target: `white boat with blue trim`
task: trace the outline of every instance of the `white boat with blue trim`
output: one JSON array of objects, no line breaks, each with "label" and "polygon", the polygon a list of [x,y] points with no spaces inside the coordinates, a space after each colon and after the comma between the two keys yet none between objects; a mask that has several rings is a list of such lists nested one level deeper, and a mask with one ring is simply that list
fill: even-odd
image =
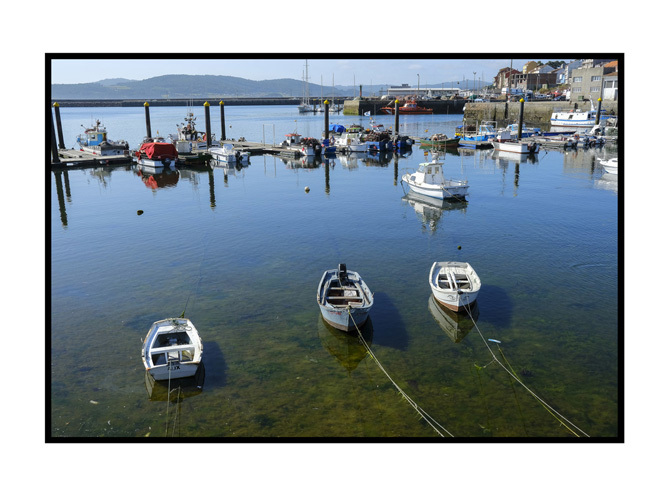
[{"label": "white boat with blue trim", "polygon": [[368,319],[369,313],[374,301],[373,294],[358,273],[347,269],[345,264],[339,264],[338,268],[325,271],[318,286],[317,293],[317,300],[323,317],[326,322],[337,329],[345,331],[352,331],[364,325]]},{"label": "white boat with blue trim", "polygon": [[[574,109],[567,111],[554,111],[551,115],[550,123],[552,127],[586,127],[590,128],[597,124],[597,111],[595,110],[593,102],[591,101],[591,110],[582,110]],[[600,123],[604,122],[608,119],[615,120],[615,117],[607,115],[605,110],[600,111]]]},{"label": "white boat with blue trim", "polygon": [[100,120],[96,120],[96,124],[89,128],[85,128],[84,134],[78,136],[76,142],[80,150],[94,154],[104,156],[129,154],[129,146],[127,142],[123,140],[116,141],[112,141],[108,139],[106,128],[101,124]]},{"label": "white boat with blue trim", "polygon": [[146,369],[155,380],[165,380],[183,378],[195,375],[201,362],[203,353],[203,345],[197,330],[190,320],[186,318],[180,317],[161,320],[153,323],[144,341],[142,349],[142,360]]},{"label": "white boat with blue trim", "polygon": [[248,164],[249,162],[250,152],[236,149],[233,144],[225,143],[222,146],[209,148],[208,151],[212,158],[218,162]]}]

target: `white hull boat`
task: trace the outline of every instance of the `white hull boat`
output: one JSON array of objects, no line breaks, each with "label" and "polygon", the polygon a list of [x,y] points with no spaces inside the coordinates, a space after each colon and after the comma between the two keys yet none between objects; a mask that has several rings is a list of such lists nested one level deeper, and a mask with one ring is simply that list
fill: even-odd
[{"label": "white hull boat", "polygon": [[368,145],[365,141],[361,141],[358,133],[344,133],[335,139],[335,145],[337,149],[342,150],[346,152],[351,152],[355,153],[360,152],[364,152],[368,149]]},{"label": "white hull boat", "polygon": [[409,185],[410,188],[413,192],[441,200],[448,199],[464,199],[468,192],[468,182],[465,180],[448,180],[443,177],[443,162],[439,162],[436,157],[432,162],[419,164],[418,170],[412,173],[407,173],[402,176],[402,181]]},{"label": "white hull boat", "polygon": [[617,158],[613,158],[605,161],[600,159],[599,159],[601,164],[606,172],[606,173],[618,175],[618,160]]},{"label": "white hull boat", "polygon": [[510,131],[505,130],[501,132],[494,138],[490,140],[492,142],[494,150],[498,151],[522,154],[531,154],[536,153],[539,149],[541,145],[537,142],[526,142],[513,139]]},{"label": "white hull boat", "polygon": [[437,302],[452,311],[459,312],[470,306],[475,302],[481,287],[481,283],[479,277],[469,263],[463,262],[458,262],[448,261],[446,262],[435,262],[431,268],[429,278],[430,286],[433,294]]},{"label": "white hull boat", "polygon": [[352,331],[366,323],[371,308],[373,304],[373,294],[357,272],[347,270],[345,264],[339,264],[339,268],[325,271],[317,288],[317,300],[323,317],[326,322],[337,329],[345,331]]},{"label": "white hull boat", "polygon": [[232,163],[248,163],[250,155],[249,152],[239,150],[234,148],[234,145],[225,143],[220,147],[213,147],[208,150],[212,157],[214,159],[219,162]]},{"label": "white hull boat", "polygon": [[106,128],[97,119],[95,125],[90,128],[85,129],[85,133],[77,137],[77,144],[80,150],[96,155],[107,156],[125,155],[129,153],[129,147],[127,142],[122,140],[117,142],[112,141],[108,139]]},{"label": "white hull boat", "polygon": [[190,320],[185,318],[170,318],[153,323],[144,341],[142,352],[142,360],[146,369],[155,380],[163,380],[183,378],[195,375],[201,362],[203,351],[203,345],[197,330]]}]

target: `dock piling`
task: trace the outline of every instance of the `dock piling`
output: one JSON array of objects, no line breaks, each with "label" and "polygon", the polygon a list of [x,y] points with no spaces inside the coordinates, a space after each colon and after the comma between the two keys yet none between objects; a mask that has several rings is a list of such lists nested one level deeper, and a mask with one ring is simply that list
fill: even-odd
[{"label": "dock piling", "polygon": [[525,100],[521,97],[520,102],[519,120],[518,125],[518,132],[517,139],[520,141],[522,137],[523,119],[524,108],[524,104]]},{"label": "dock piling", "polygon": [[53,105],[55,114],[56,122],[56,127],[58,138],[58,149],[65,149],[62,129],[62,125],[60,115],[59,109],[59,105],[56,101]]},{"label": "dock piling", "polygon": [[145,102],[144,105],[145,111],[146,131],[146,136],[147,138],[151,138],[151,130],[150,117],[149,106],[148,102]]},{"label": "dock piling", "polygon": [[211,148],[211,134],[210,115],[209,108],[210,106],[208,102],[204,102],[205,114],[205,118],[206,136],[206,140],[207,148]]},{"label": "dock piling", "polygon": [[601,109],[602,101],[601,97],[599,98],[598,99],[598,106],[596,116],[596,120],[595,124],[598,125],[599,125],[600,121]]},{"label": "dock piling", "polygon": [[56,136],[53,121],[53,116],[51,119],[51,145],[52,163],[56,164],[60,164],[60,158],[59,160],[58,150],[56,142]]},{"label": "dock piling", "polygon": [[395,103],[394,111],[395,113],[395,134],[398,139],[399,139],[399,101],[397,98],[394,103]]},{"label": "dock piling", "polygon": [[224,110],[224,103],[223,101],[219,101],[220,110],[221,118],[221,141],[227,140],[226,139],[225,121]]},{"label": "dock piling", "polygon": [[324,103],[325,107],[324,126],[325,131],[324,132],[324,142],[325,146],[329,146],[329,101],[325,99]]}]

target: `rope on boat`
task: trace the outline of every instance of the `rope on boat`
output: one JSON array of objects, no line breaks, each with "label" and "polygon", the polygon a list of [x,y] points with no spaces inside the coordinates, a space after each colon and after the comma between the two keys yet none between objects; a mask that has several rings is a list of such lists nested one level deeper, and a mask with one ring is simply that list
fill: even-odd
[{"label": "rope on boat", "polygon": [[386,376],[401,395],[416,411],[441,437],[445,437],[444,433],[448,434],[451,437],[456,437],[437,422],[429,415],[413,400],[403,391],[391,377],[375,356],[363,337],[361,332],[351,314],[349,306],[347,309],[349,316],[353,322],[358,334],[359,339],[362,343],[368,353],[380,369]]},{"label": "rope on boat", "polygon": [[[567,423],[586,437],[590,437],[588,434],[574,424],[552,407],[524,384],[512,370],[510,365],[502,351],[499,342],[497,345],[501,355],[509,366],[509,369],[500,361],[488,344],[473,317],[468,306],[465,306],[467,313],[479,335],[493,358],[493,361],[500,365],[505,372],[506,372],[526,390],[564,427],[577,437],[581,437],[577,433],[567,425]],[[490,365],[490,363],[485,366]]]}]

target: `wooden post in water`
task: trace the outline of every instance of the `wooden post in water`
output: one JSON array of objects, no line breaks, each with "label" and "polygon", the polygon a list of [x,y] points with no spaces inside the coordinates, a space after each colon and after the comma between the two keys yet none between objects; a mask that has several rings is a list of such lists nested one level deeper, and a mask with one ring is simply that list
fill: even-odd
[{"label": "wooden post in water", "polygon": [[206,140],[207,148],[211,148],[211,129],[210,120],[209,103],[205,101],[204,103],[205,113],[205,122],[206,136]]},{"label": "wooden post in water", "polygon": [[398,139],[399,139],[399,101],[397,98],[394,103],[395,103],[394,111],[395,113],[395,134]]},{"label": "wooden post in water", "polygon": [[58,150],[56,142],[56,138],[54,126],[53,121],[53,117],[49,120],[51,120],[51,145],[52,163],[56,164],[60,164],[60,158],[59,160]]},{"label": "wooden post in water", "polygon": [[56,127],[58,138],[58,149],[65,149],[63,135],[62,131],[62,127],[59,109],[59,105],[56,101],[53,105],[55,113],[56,121]]},{"label": "wooden post in water", "polygon": [[221,141],[227,140],[226,139],[225,118],[224,113],[224,103],[223,101],[219,101],[220,110],[221,116]]},{"label": "wooden post in water", "polygon": [[523,98],[521,98],[520,101],[520,110],[519,114],[518,131],[517,139],[520,141],[522,137],[523,118],[524,108],[524,102],[525,102]]},{"label": "wooden post in water", "polygon": [[325,130],[324,131],[324,144],[325,146],[329,146],[329,101],[325,99],[324,103],[325,107],[324,126]]},{"label": "wooden post in water", "polygon": [[596,120],[595,124],[598,125],[599,125],[600,121],[601,109],[602,101],[601,97],[599,98],[598,99],[598,106],[596,116]]},{"label": "wooden post in water", "polygon": [[151,130],[150,117],[149,106],[148,102],[145,102],[144,105],[145,111],[146,131],[146,136],[147,138],[151,138]]}]

